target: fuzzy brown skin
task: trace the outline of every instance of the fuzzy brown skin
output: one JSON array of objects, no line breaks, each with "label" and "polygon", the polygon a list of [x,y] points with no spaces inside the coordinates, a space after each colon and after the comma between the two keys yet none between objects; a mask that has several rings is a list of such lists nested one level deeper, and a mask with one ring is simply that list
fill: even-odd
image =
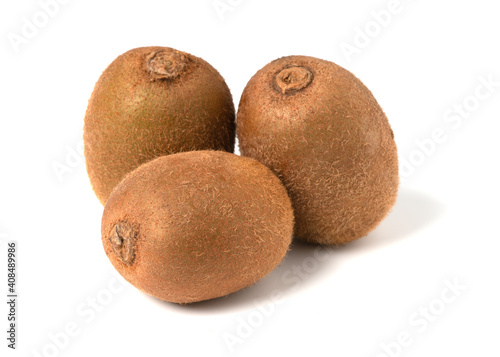
[{"label": "fuzzy brown skin", "polygon": [[233,152],[235,139],[235,110],[231,94],[222,76],[209,64],[203,60],[187,53],[164,47],[146,47],[131,50],[120,56],[105,70],[97,83],[90,99],[85,118],[84,131],[85,155],[88,174],[95,193],[104,206],[112,190],[126,174],[146,162],[163,155],[195,150],[221,150]]},{"label": "fuzzy brown skin", "polygon": [[388,120],[370,91],[350,72],[331,62],[304,56],[290,56],[273,61],[258,72],[249,82],[244,91],[240,102],[237,119],[237,132],[242,155],[254,158],[268,166],[282,179],[290,194],[295,211],[295,235],[306,242],[332,245],[345,243],[367,235],[387,214],[395,202],[399,183],[397,150]]},{"label": "fuzzy brown skin", "polygon": [[116,188],[105,205],[102,223],[102,240],[106,254],[114,266],[123,277],[137,288],[162,300],[179,303],[190,303],[223,296],[251,285],[266,275],[278,265],[286,254],[292,239],[293,227],[293,209],[285,188],[278,178],[266,167],[255,160],[220,151],[192,151],[158,158],[141,166],[128,175]]}]

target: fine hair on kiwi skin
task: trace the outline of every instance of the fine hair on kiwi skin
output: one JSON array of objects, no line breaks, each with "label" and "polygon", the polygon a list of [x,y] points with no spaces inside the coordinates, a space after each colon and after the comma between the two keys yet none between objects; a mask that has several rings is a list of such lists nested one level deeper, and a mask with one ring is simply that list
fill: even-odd
[{"label": "fine hair on kiwi skin", "polygon": [[307,56],[291,56],[278,59],[268,64],[253,76],[244,90],[240,102],[237,117],[237,133],[241,155],[256,159],[272,169],[283,181],[289,192],[295,212],[295,234],[297,238],[312,243],[335,245],[346,243],[365,236],[377,226],[389,212],[396,200],[399,182],[397,150],[392,130],[385,114],[369,89],[349,71],[331,62]]},{"label": "fine hair on kiwi skin", "polygon": [[251,285],[268,274],[281,262],[289,248],[292,238],[294,222],[292,205],[284,186],[271,170],[255,160],[220,151],[192,151],[160,157],[142,165],[127,175],[113,191],[105,206],[102,221],[102,240],[105,252],[112,264],[123,277],[138,289],[161,300],[183,304],[207,300],[227,295]]},{"label": "fine hair on kiwi skin", "polygon": [[88,175],[94,191],[100,202],[104,205],[112,190],[123,178],[126,174],[142,164],[160,156],[192,150],[221,150],[233,152],[235,140],[235,110],[231,93],[223,78],[215,68],[201,58],[171,48],[158,46],[137,48],[129,51],[116,58],[103,73],[96,84],[90,99],[84,121],[84,150]]}]

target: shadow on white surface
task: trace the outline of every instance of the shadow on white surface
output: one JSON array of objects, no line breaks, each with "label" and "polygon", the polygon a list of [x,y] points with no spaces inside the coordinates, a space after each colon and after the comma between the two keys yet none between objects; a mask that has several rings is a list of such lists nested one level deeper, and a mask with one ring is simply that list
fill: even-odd
[{"label": "shadow on white surface", "polygon": [[181,305],[165,302],[148,296],[148,298],[165,307],[186,313],[217,313],[224,312],[229,313],[254,308],[263,302],[270,301],[276,292],[286,295],[303,289],[317,281],[325,274],[335,274],[335,266],[338,262],[334,255],[346,252],[361,252],[365,250],[377,249],[404,239],[436,220],[444,211],[444,205],[424,193],[408,189],[401,189],[396,204],[388,217],[382,222],[378,228],[366,237],[343,246],[333,247],[326,247],[304,243],[295,240],[285,259],[280,266],[263,279],[252,286],[224,297],[187,305]]},{"label": "shadow on white surface", "polygon": [[398,242],[412,235],[438,219],[444,213],[445,209],[444,204],[438,201],[424,192],[406,188],[401,188],[395,205],[388,216],[383,220],[377,228],[366,237],[337,248],[342,251],[351,251],[363,249],[375,249],[383,247],[390,244]]}]

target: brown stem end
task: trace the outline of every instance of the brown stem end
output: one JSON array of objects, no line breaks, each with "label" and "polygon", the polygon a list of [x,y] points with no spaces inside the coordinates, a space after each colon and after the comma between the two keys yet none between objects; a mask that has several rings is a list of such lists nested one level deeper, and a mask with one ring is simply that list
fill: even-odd
[{"label": "brown stem end", "polygon": [[185,69],[188,63],[188,59],[187,54],[173,49],[165,49],[151,53],[147,58],[146,63],[147,69],[150,73],[152,77],[152,80],[165,79],[171,79],[179,76]]},{"label": "brown stem end", "polygon": [[135,244],[137,235],[134,229],[129,223],[125,222],[118,222],[115,226],[111,235],[109,238],[114,254],[118,257],[120,261],[127,265],[132,265],[135,259]]},{"label": "brown stem end", "polygon": [[313,78],[313,74],[308,68],[297,66],[293,66],[284,69],[278,73],[275,77],[275,83],[279,91],[283,94],[287,94],[299,91],[305,88],[312,82]]}]

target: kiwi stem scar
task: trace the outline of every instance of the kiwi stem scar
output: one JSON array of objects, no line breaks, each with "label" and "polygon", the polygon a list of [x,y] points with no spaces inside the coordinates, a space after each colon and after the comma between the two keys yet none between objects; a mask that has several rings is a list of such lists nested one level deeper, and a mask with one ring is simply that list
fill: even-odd
[{"label": "kiwi stem scar", "polygon": [[187,54],[171,49],[166,49],[151,53],[146,60],[147,69],[150,73],[153,81],[159,79],[169,79],[177,77],[184,71],[188,63],[188,59]]},{"label": "kiwi stem scar", "polygon": [[299,91],[307,87],[312,82],[313,78],[313,73],[308,69],[304,67],[298,66],[293,66],[285,68],[278,73],[275,77],[275,83],[278,89],[282,94],[286,94]]},{"label": "kiwi stem scar", "polygon": [[109,239],[114,253],[120,261],[127,265],[132,265],[135,259],[135,243],[137,235],[132,226],[126,222],[120,222],[115,225],[112,233]]}]

